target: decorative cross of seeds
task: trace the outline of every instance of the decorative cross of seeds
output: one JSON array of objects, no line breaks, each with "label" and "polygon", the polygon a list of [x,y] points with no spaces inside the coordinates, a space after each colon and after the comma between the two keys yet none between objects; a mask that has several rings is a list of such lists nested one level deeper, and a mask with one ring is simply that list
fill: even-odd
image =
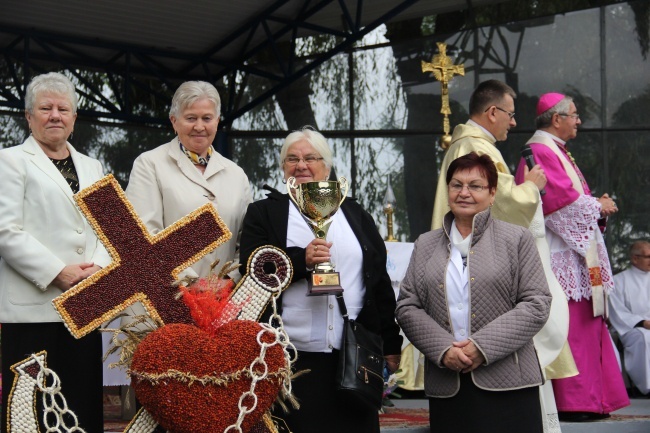
[{"label": "decorative cross of seeds", "polygon": [[136,213],[113,175],[109,175],[75,195],[75,200],[113,259],[112,263],[53,300],[53,305],[74,337],[81,338],[137,301],[142,302],[150,316],[160,324],[179,323],[193,324],[189,309],[182,301],[174,299],[178,289],[172,284],[177,280],[179,273],[231,238],[231,233],[212,205],[207,203],[155,235],[151,235]]}]

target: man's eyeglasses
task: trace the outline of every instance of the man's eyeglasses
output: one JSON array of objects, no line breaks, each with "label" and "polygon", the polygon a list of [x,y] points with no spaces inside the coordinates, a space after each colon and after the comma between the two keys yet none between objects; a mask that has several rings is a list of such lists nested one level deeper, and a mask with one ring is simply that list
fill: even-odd
[{"label": "man's eyeglasses", "polygon": [[579,115],[578,113],[569,114],[567,113],[558,113],[558,115],[566,117],[570,117],[574,119],[574,120],[578,120],[580,116]]},{"label": "man's eyeglasses", "polygon": [[489,186],[485,186],[476,184],[471,184],[467,185],[457,182],[451,182],[448,186],[449,191],[459,193],[466,187],[470,193],[480,193],[485,189],[489,189]]},{"label": "man's eyeglasses", "polygon": [[[513,119],[515,116],[515,112],[511,112],[501,108],[497,106],[494,106],[496,109],[505,113],[509,116],[510,119]],[[493,106],[489,106],[485,111],[486,112]]]},{"label": "man's eyeglasses", "polygon": [[303,158],[301,158],[293,156],[290,156],[285,158],[284,162],[288,165],[293,166],[297,165],[300,161],[304,161],[306,165],[310,166],[324,159],[323,157],[311,156],[307,156]]}]

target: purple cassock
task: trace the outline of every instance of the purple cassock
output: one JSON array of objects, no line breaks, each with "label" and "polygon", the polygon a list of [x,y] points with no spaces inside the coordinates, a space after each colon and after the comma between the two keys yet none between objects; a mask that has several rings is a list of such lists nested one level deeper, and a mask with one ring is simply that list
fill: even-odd
[{"label": "purple cassock", "polygon": [[[614,289],[611,268],[599,227],[601,205],[591,193],[584,177],[561,141],[549,134],[537,131],[529,143],[536,161],[543,169],[548,180],[542,200],[548,242],[551,253],[552,268],[568,299],[570,318],[568,341],[579,372],[578,376],[552,380],[557,407],[559,412],[588,412],[606,414],[628,405],[629,401],[611,339],[603,316],[594,317],[591,292],[592,284],[586,259],[587,249],[591,240],[596,242],[603,289],[608,292]],[[521,159],[515,178],[518,184],[523,182],[525,162]],[[572,167],[576,173],[567,173],[567,167]]]}]

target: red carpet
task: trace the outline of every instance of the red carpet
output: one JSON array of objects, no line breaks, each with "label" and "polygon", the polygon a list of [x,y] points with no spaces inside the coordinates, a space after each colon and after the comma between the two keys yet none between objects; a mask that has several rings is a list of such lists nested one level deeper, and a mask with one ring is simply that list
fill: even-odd
[{"label": "red carpet", "polygon": [[384,413],[380,415],[380,423],[381,427],[388,427],[392,428],[399,427],[410,427],[429,426],[429,416],[428,409],[410,409],[388,408],[384,408]]}]

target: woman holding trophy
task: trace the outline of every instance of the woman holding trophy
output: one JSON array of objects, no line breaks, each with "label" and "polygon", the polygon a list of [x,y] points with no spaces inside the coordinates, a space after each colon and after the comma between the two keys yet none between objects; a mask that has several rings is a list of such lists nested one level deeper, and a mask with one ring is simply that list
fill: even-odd
[{"label": "woman holding trophy", "polygon": [[[383,337],[383,354],[391,371],[398,369],[402,337],[394,318],[395,300],[389,276],[386,271],[386,248],[371,216],[353,199],[343,197],[339,210],[328,216],[326,228],[316,226],[289,196],[266,186],[270,191],[267,198],[249,205],[244,221],[240,246],[242,268],[256,248],[265,245],[273,245],[282,249],[289,255],[294,267],[293,282],[281,295],[279,302],[284,327],[297,351],[296,371],[311,370],[294,381],[293,390],[300,403],[300,409],[287,414],[277,413],[294,433],[313,432],[379,433],[377,409],[341,399],[336,387],[335,378],[341,345],[343,320],[336,298],[333,294],[338,286],[344,289],[343,296],[349,317]],[[280,160],[285,182],[299,187],[329,180],[332,163],[332,153],[324,137],[313,129],[306,127],[288,135],[280,152]],[[312,272],[317,265],[330,263],[336,267],[336,272],[328,272],[326,276],[340,275],[332,290],[311,291]]]}]

